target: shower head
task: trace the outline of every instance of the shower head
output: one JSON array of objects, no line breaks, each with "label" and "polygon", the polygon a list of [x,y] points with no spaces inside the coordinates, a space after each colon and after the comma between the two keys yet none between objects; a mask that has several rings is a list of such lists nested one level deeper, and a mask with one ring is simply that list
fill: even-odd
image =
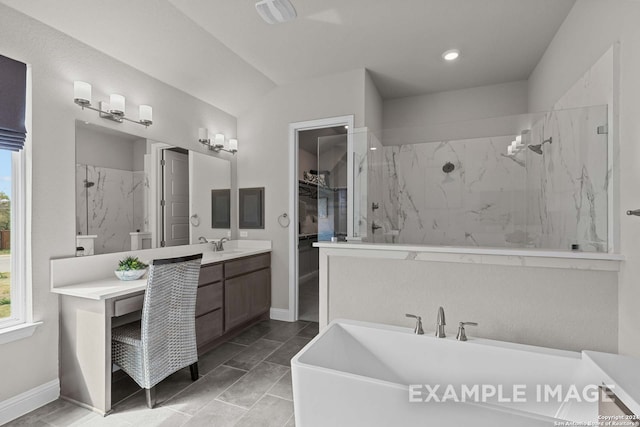
[{"label": "shower head", "polygon": [[541,144],[533,145],[528,145],[528,148],[532,151],[542,156],[543,152],[542,148],[545,143],[552,144],[553,140],[552,137],[547,138],[549,139],[543,140]]},{"label": "shower head", "polygon": [[536,145],[528,145],[528,148],[532,151],[540,155],[544,154],[543,153],[542,148],[542,144],[538,144]]}]

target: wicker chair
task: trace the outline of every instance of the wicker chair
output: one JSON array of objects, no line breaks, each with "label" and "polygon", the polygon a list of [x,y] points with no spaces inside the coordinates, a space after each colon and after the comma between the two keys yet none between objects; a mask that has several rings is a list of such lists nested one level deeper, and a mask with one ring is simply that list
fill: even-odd
[{"label": "wicker chair", "polygon": [[155,404],[155,385],[173,373],[185,367],[190,366],[192,381],[197,380],[198,376],[196,339],[195,330],[195,313],[196,295],[202,254],[184,257],[154,260],[150,266],[143,306],[141,321],[123,325],[112,330],[112,362],[133,378],[138,385],[145,389],[147,404],[151,409]]}]

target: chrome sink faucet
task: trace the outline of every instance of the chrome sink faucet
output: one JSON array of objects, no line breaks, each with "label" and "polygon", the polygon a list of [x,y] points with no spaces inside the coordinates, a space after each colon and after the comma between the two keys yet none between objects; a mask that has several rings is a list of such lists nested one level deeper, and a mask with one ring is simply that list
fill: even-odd
[{"label": "chrome sink faucet", "polygon": [[445,327],[446,324],[444,310],[442,306],[440,306],[438,310],[437,320],[436,331],[435,336],[439,338],[446,338]]},{"label": "chrome sink faucet", "polygon": [[200,243],[208,243],[208,241],[204,236],[200,236],[198,239]]},{"label": "chrome sink faucet", "polygon": [[214,251],[224,251],[224,245],[223,247],[224,242],[229,241],[230,241],[230,239],[226,237],[224,237],[217,241],[218,242],[214,241],[212,242],[214,247]]}]

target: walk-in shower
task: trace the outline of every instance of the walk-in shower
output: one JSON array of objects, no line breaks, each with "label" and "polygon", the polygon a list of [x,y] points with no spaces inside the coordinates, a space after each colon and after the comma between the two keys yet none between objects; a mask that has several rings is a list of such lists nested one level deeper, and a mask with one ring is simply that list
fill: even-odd
[{"label": "walk-in shower", "polygon": [[[354,168],[354,234],[367,242],[459,246],[534,248],[569,250],[576,245],[583,251],[607,251],[609,231],[608,218],[609,167],[608,160],[608,135],[596,131],[607,123],[607,106],[603,105],[450,124],[420,129],[388,129],[378,134],[354,135],[354,164],[366,158],[365,172]],[[507,149],[516,140],[516,151]]]}]

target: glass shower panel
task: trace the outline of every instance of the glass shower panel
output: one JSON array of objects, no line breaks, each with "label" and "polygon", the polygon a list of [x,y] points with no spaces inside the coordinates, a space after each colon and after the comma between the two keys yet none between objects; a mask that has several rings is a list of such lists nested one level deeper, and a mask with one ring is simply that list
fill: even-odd
[{"label": "glass shower panel", "polygon": [[531,141],[525,157],[527,174],[527,231],[529,247],[568,250],[575,244],[582,251],[608,252],[608,194],[610,183],[610,167],[608,157],[608,110],[606,105],[551,111],[531,126]]},{"label": "glass shower panel", "polygon": [[348,167],[347,134],[318,137],[318,180],[317,203],[318,241],[330,241],[332,237],[336,237],[340,240],[344,240],[347,235],[347,209]]},{"label": "glass shower panel", "polygon": [[[422,129],[386,129],[380,136],[372,134],[366,136],[368,150],[362,155],[354,143],[353,169],[354,211],[360,214],[354,218],[354,231],[359,230],[364,241],[378,243],[546,249],[608,252],[609,216],[608,195],[611,188],[607,116],[607,106],[604,105],[445,124]],[[366,171],[366,175],[357,177],[358,170]]]},{"label": "glass shower panel", "polygon": [[368,164],[367,157],[369,149],[369,139],[374,136],[365,130],[355,130],[349,135],[352,137],[353,149],[352,167],[353,173],[352,177],[353,181],[353,216],[351,216],[353,223],[353,239],[358,240],[366,238],[370,227],[368,223],[369,212],[368,211]]}]

